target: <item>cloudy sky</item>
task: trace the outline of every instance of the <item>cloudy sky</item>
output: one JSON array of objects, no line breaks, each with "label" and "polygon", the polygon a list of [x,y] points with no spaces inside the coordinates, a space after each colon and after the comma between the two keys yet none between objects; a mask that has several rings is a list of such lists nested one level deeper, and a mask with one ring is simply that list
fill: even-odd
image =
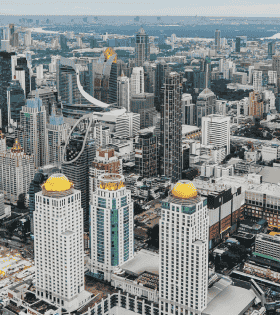
[{"label": "cloudy sky", "polygon": [[245,1],[235,0],[211,0],[198,0],[194,1],[178,0],[173,1],[167,0],[122,0],[118,1],[110,0],[87,1],[83,0],[71,0],[67,1],[63,0],[52,0],[45,2],[38,0],[0,0],[0,14],[25,15],[116,15],[179,15],[190,16],[194,15],[203,16],[235,16],[280,17],[280,3],[276,0]]}]

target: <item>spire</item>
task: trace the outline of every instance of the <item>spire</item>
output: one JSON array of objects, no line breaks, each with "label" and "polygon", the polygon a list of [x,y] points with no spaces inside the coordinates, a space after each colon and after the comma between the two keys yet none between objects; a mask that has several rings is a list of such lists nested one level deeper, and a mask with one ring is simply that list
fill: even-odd
[{"label": "spire", "polygon": [[15,142],[11,150],[11,152],[15,153],[19,153],[23,151],[23,150],[19,142],[18,143],[18,139],[16,137]]}]

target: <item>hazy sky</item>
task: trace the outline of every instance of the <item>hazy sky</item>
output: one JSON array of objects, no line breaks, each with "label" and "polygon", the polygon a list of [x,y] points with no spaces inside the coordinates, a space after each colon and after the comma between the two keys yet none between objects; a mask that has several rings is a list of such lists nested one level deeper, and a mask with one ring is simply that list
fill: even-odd
[{"label": "hazy sky", "polygon": [[81,0],[72,1],[60,0],[51,0],[44,3],[42,0],[0,0],[0,14],[25,15],[181,15],[190,16],[192,15],[205,16],[271,16],[280,17],[280,3],[276,0],[245,1],[235,0],[223,1],[225,0],[197,0],[193,1],[179,0],[175,1],[169,0],[122,0],[118,1],[110,0],[89,1]]}]

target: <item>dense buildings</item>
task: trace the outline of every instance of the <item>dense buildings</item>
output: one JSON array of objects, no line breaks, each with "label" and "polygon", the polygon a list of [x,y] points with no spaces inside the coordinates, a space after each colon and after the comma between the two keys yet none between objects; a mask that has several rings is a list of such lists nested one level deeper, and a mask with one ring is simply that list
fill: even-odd
[{"label": "dense buildings", "polygon": [[4,191],[5,202],[9,203],[16,204],[20,196],[22,197],[29,192],[29,186],[35,174],[34,155],[28,155],[24,153],[17,139],[16,138],[13,148],[5,152],[0,151],[0,191]]},{"label": "dense buildings", "polygon": [[134,251],[134,233],[133,202],[131,199],[131,192],[127,190],[124,184],[124,176],[117,174],[104,174],[99,177],[100,184],[92,195],[90,208],[91,236],[91,272],[98,278],[110,281],[112,273],[117,271],[119,266],[133,257]]},{"label": "dense buildings", "polygon": [[180,313],[189,314],[199,314],[207,307],[208,261],[208,230],[209,220],[207,212],[207,200],[197,194],[197,191],[193,183],[186,181],[179,181],[174,187],[168,197],[163,201],[162,206],[160,224],[160,256],[161,260],[160,269],[160,310],[162,314]]},{"label": "dense buildings", "polygon": [[90,298],[90,294],[84,290],[84,268],[83,223],[83,210],[81,206],[81,192],[75,189],[73,184],[63,174],[55,174],[50,176],[43,186],[41,192],[36,193],[35,198],[34,227],[34,247],[36,274],[36,296],[44,299],[54,304],[67,310],[68,312],[73,311],[83,305],[86,300]]}]

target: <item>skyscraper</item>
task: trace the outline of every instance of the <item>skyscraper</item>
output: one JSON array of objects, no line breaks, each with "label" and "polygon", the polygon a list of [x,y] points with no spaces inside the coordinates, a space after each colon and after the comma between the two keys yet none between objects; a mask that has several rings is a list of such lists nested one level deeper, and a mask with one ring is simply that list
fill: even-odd
[{"label": "skyscraper", "polygon": [[171,179],[172,183],[174,183],[181,179],[182,163],[182,110],[181,105],[182,83],[182,76],[176,72],[171,72],[165,77],[164,92],[164,102],[161,111],[161,145],[160,156],[161,160],[160,165],[161,174]]},{"label": "skyscraper", "polygon": [[277,86],[280,86],[280,55],[275,55],[273,56],[272,57],[272,70],[277,72]]},{"label": "skyscraper", "polygon": [[20,81],[14,80],[16,81],[11,81],[9,86],[7,89],[7,97],[8,117],[8,124],[11,124],[11,119],[19,124],[20,120],[20,110],[21,112],[23,106],[25,106],[25,94],[19,82]]},{"label": "skyscraper", "polygon": [[91,248],[91,272],[97,277],[109,281],[111,280],[111,273],[117,270],[119,266],[133,257],[134,251],[134,219],[133,202],[131,199],[131,192],[127,190],[124,184],[124,176],[117,174],[104,174],[99,177],[100,184],[92,196],[90,208],[91,226],[90,234]]},{"label": "skyscraper", "polygon": [[143,67],[137,67],[133,68],[130,81],[131,95],[132,96],[136,94],[139,94],[144,93],[144,71]]},{"label": "skyscraper", "polygon": [[143,65],[145,61],[149,61],[150,57],[150,49],[149,38],[147,34],[145,32],[143,28],[140,28],[139,32],[136,35],[135,53],[136,65],[138,67],[143,66]]},{"label": "skyscraper", "polygon": [[215,147],[215,149],[220,150],[221,154],[219,154],[221,162],[230,152],[230,117],[221,115],[213,114],[202,118],[202,145],[211,145]]},{"label": "skyscraper", "polygon": [[138,137],[136,137],[135,148],[135,173],[140,175],[142,177],[147,178],[154,177],[158,175],[158,137],[151,132],[140,132]]},{"label": "skyscraper", "polygon": [[160,243],[159,247],[160,255],[160,280],[159,289],[160,311],[163,315],[175,314],[198,315],[207,306],[208,276],[208,239],[209,219],[207,211],[207,200],[198,195],[195,187],[192,182],[186,181],[179,181],[174,187],[169,195],[162,203],[162,211],[159,227]]},{"label": "skyscraper", "polygon": [[31,85],[30,70],[27,58],[25,57],[13,56],[11,57],[12,63],[12,80],[18,80],[25,94],[26,99],[31,90]]},{"label": "skyscraper", "polygon": [[127,109],[127,111],[130,111],[130,89],[129,78],[127,77],[122,73],[123,74],[119,77],[118,78],[117,82],[118,88],[117,94],[118,98],[118,107],[123,107]]},{"label": "skyscraper", "polygon": [[12,78],[11,56],[15,55],[15,53],[11,53],[2,51],[0,53],[0,107],[2,115],[2,127],[6,127],[8,123],[7,98],[7,89]]},{"label": "skyscraper", "polygon": [[272,57],[275,53],[275,42],[269,42],[268,45],[268,58],[272,58]]},{"label": "skyscraper", "polygon": [[44,299],[71,312],[80,307],[90,298],[91,294],[84,290],[84,257],[83,234],[83,211],[81,207],[81,192],[75,189],[73,184],[63,174],[54,174],[43,184],[41,192],[36,193],[35,198],[34,225],[34,247],[36,283],[36,297]]},{"label": "skyscraper", "polygon": [[253,85],[254,91],[259,92],[263,91],[262,90],[262,71],[260,71],[254,70],[253,73]]},{"label": "skyscraper", "polygon": [[264,106],[261,93],[256,91],[252,91],[254,92],[249,93],[249,115],[255,117],[253,118],[257,118],[262,119],[264,110]]},{"label": "skyscraper", "polygon": [[115,152],[113,148],[107,147],[106,146],[102,148],[101,147],[96,150],[96,156],[93,161],[90,167],[89,168],[89,177],[90,195],[99,187],[100,183],[98,179],[100,175],[107,173],[122,174],[122,159],[118,158],[115,154]]},{"label": "skyscraper", "polygon": [[70,127],[68,124],[64,123],[63,116],[61,115],[56,115],[55,110],[53,106],[52,114],[50,117],[50,121],[47,125],[47,145],[48,147],[47,164],[61,165],[61,164],[63,160],[63,143],[65,143],[67,137],[70,131]]},{"label": "skyscraper", "polygon": [[68,50],[67,39],[65,35],[60,34],[59,39],[59,43],[62,51],[64,51]]},{"label": "skyscraper", "polygon": [[5,201],[9,203],[16,204],[20,195],[28,193],[29,186],[34,176],[35,170],[34,160],[34,156],[25,154],[19,143],[16,138],[13,148],[8,151],[0,152],[0,191],[4,191]]},{"label": "skyscraper", "polygon": [[169,65],[168,66],[165,62],[161,62],[156,65],[155,78],[155,106],[158,111],[162,110],[161,109],[161,105],[163,104],[163,88],[165,80],[166,72],[167,74],[170,70]]},{"label": "skyscraper", "polygon": [[196,106],[196,120],[197,118],[196,125],[201,128],[202,121],[202,117],[204,117],[208,115],[215,114],[216,101],[216,97],[214,93],[208,88],[205,88],[199,95],[197,99]]},{"label": "skyscraper", "polygon": [[220,46],[221,38],[220,40],[221,35],[221,31],[217,29],[216,28],[215,35],[215,48],[218,52],[220,50]]},{"label": "skyscraper", "polygon": [[38,97],[35,97],[35,99],[28,99],[25,106],[23,106],[20,115],[20,122],[19,139],[25,153],[29,154],[33,154],[35,159],[35,167],[37,168],[46,164],[47,158],[47,150],[46,117],[46,113],[45,108],[42,104],[42,100]]}]

